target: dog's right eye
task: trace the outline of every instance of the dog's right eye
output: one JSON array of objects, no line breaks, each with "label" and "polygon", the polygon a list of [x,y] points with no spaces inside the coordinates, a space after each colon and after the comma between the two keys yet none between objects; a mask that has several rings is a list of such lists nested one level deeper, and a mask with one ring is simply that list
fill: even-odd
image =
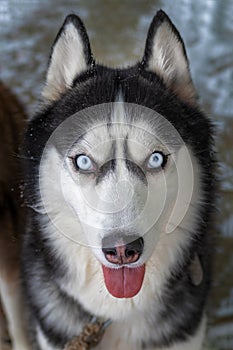
[{"label": "dog's right eye", "polygon": [[78,170],[80,170],[84,172],[93,171],[95,169],[92,160],[87,156],[83,154],[81,155],[77,155],[74,160],[75,165]]}]

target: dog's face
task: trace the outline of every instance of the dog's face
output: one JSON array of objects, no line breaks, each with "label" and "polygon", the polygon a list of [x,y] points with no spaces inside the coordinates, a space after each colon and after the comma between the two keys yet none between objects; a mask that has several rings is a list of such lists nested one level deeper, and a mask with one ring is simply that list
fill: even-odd
[{"label": "dog's face", "polygon": [[[166,119],[142,106],[120,102],[111,104],[95,106],[81,112],[83,118],[88,118],[89,122],[81,136],[77,138],[77,134],[70,131],[69,127],[76,131],[80,129],[78,123],[79,118],[75,115],[70,119],[66,120],[52,136],[46,147],[41,164],[41,191],[43,200],[52,221],[56,223],[57,218],[60,214],[63,223],[69,226],[58,225],[59,230],[69,238],[76,242],[90,246],[97,258],[104,268],[105,275],[125,267],[130,268],[130,272],[134,271],[135,282],[138,272],[140,279],[135,287],[126,292],[119,287],[115,291],[116,277],[114,277],[114,289],[109,281],[109,290],[114,296],[123,297],[133,297],[141,285],[143,275],[140,269],[144,271],[145,265],[151,256],[158,240],[185,225],[185,219],[189,211],[189,205],[192,199],[194,182],[193,164],[188,150],[175,129]],[[102,117],[101,122],[93,122],[100,114]],[[181,185],[183,190],[178,190]],[[106,277],[108,282],[111,277]]]},{"label": "dog's face", "polygon": [[115,70],[96,65],[92,57],[86,32],[79,18],[75,16],[68,16],[54,44],[43,95],[48,105],[47,119],[57,118],[59,122],[50,133],[41,158],[39,187],[43,205],[52,223],[64,237],[80,245],[88,245],[102,267],[105,284],[110,294],[119,298],[133,298],[141,289],[146,271],[149,271],[148,261],[158,262],[157,268],[168,271],[182,248],[189,244],[196,227],[198,212],[196,204],[202,197],[200,186],[201,173],[192,151],[192,138],[189,146],[182,137],[192,115],[194,106],[196,102],[183,43],[178,33],[164,12],[159,12],[152,22],[148,35],[143,61],[134,67],[127,69]]}]

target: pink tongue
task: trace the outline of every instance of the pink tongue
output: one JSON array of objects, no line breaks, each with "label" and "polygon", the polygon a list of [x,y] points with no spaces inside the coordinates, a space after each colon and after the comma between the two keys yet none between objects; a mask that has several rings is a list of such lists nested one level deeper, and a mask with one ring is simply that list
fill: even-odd
[{"label": "pink tongue", "polygon": [[135,296],[140,290],[143,282],[145,271],[145,264],[141,266],[134,268],[123,267],[118,269],[113,269],[102,265],[103,272],[106,286],[110,294],[115,297],[120,298],[130,298]]}]

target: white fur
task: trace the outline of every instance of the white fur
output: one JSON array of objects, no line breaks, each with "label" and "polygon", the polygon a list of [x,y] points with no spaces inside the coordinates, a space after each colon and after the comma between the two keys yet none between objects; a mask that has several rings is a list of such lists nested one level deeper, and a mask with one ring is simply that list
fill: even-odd
[{"label": "white fur", "polygon": [[190,76],[188,62],[185,57],[182,45],[178,38],[172,29],[169,23],[165,20],[160,26],[157,30],[155,35],[153,39],[152,49],[152,53],[148,63],[148,69],[160,75],[164,80],[167,86],[171,87],[181,96],[192,102],[195,102],[195,91]]},{"label": "white fur", "polygon": [[84,51],[83,42],[77,30],[73,24],[69,22],[66,26],[64,31],[56,43],[53,51],[49,68],[47,73],[46,84],[42,93],[43,97],[47,100],[53,101],[58,99],[60,95],[70,88],[75,77],[87,69],[87,64],[85,58]]},{"label": "white fur", "polygon": [[[140,317],[135,317],[126,321],[117,321],[110,325],[105,332],[104,336],[102,340],[99,345],[94,348],[97,350],[104,350],[108,349],[119,350],[141,350],[140,340],[144,338],[149,335],[144,319]],[[159,347],[148,348],[148,350],[201,350],[204,338],[206,325],[206,319],[207,318],[203,317],[202,321],[195,335],[191,337],[185,342],[178,343],[168,348],[157,348]],[[50,346],[47,339],[39,327],[37,327],[37,338],[39,343],[42,350],[63,350],[60,348]],[[134,327],[129,327],[130,323],[134,325]]]},{"label": "white fur", "polygon": [[[107,265],[102,252],[87,246],[92,237],[86,238],[91,233],[94,237],[91,243],[100,244],[99,230],[119,224],[120,220],[116,213],[105,219],[104,204],[96,216],[95,211],[98,206],[98,196],[94,199],[93,195],[96,191],[95,182],[91,176],[74,174],[66,159],[62,159],[52,144],[48,144],[43,156],[40,171],[40,189],[50,220],[46,217],[44,223],[45,234],[53,241],[54,250],[69,268],[68,274],[59,282],[62,289],[79,302],[90,312],[115,321],[106,334],[106,343],[112,341],[114,349],[125,349],[116,334],[121,334],[122,342],[127,341],[127,349],[136,349],[137,343],[148,333],[151,308],[158,311],[162,288],[170,276],[170,269],[178,262],[182,262],[182,251],[189,243],[198,221],[197,208],[194,203],[201,200],[201,194],[200,181],[201,171],[190,150],[183,146],[173,152],[168,169],[162,174],[147,177],[148,185],[148,195],[143,214],[139,220],[132,220],[132,228],[140,228],[141,232],[146,232],[153,212],[157,220],[155,226],[159,234],[154,242],[153,227],[149,227],[149,234],[145,235],[145,250],[138,264],[146,263],[146,272],[144,281],[141,291],[134,297],[130,299],[117,299],[111,296],[107,290],[104,281],[100,261]],[[121,114],[119,123],[114,119],[115,123],[111,128],[111,136],[108,135],[106,125],[95,127],[88,131],[84,141],[75,145],[71,152],[79,152],[79,147],[84,151],[87,146],[86,152],[99,162],[111,159],[111,140],[115,139],[118,158],[122,157],[124,137],[128,134],[128,143],[131,159],[138,163],[145,159],[156,146],[164,150],[166,140],[161,140],[162,132],[154,137],[147,133],[151,125],[145,122],[135,121],[133,125],[127,125],[127,119],[122,118]],[[98,187],[98,195],[106,200],[108,207],[114,208],[114,199],[112,204],[110,199],[115,198],[114,182],[123,178],[131,184],[137,196],[133,200],[133,205],[129,205],[129,212],[121,212],[122,223],[133,218],[135,207],[139,206],[145,189],[136,178],[132,177],[120,160],[117,167],[116,175],[107,177],[104,183]],[[179,183],[179,175],[185,168],[190,170],[190,183],[184,184],[186,190],[190,187],[188,196],[177,196],[177,187]],[[191,339],[189,349],[200,349],[196,347],[200,334],[195,338]],[[173,209],[177,206],[183,208],[183,217]],[[133,322],[134,326],[130,331],[126,330],[126,325]],[[159,335],[164,329],[157,328],[154,332]],[[182,344],[173,350],[181,350],[185,348]],[[124,201],[124,185],[120,192]],[[170,220],[170,229],[167,233],[167,224]],[[55,313],[54,317],[59,319],[59,315]],[[163,128],[159,123],[158,130]],[[77,177],[81,179],[81,187]],[[156,197],[150,195],[156,192]],[[163,184],[168,184],[166,189]]]},{"label": "white fur", "polygon": [[[140,342],[136,342],[132,345],[129,341],[130,338],[135,339],[142,339],[146,336],[148,332],[144,321],[139,316],[138,320],[135,316],[131,321],[134,327],[128,327],[128,323],[122,322],[115,323],[107,329],[106,333],[100,345],[95,349],[98,350],[112,349],[117,350],[141,350]],[[204,317],[195,335],[189,338],[186,342],[177,344],[168,348],[146,348],[149,350],[200,350],[204,339],[206,324],[206,318]],[[119,334],[121,335],[119,339]]]},{"label": "white fur", "polygon": [[168,81],[177,76],[180,78],[183,76],[185,78],[187,74],[187,63],[183,54],[183,49],[181,44],[178,40],[176,36],[166,21],[158,28],[154,38],[153,37],[152,55],[149,62],[149,69],[161,72]]}]

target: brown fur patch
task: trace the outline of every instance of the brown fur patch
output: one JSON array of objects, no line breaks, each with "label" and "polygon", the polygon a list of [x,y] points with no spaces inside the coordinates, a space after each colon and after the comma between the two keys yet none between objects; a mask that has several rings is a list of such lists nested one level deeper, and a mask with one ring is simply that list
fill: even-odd
[{"label": "brown fur patch", "polygon": [[[8,287],[9,295],[12,290],[12,297],[16,293],[15,284],[19,279],[19,264],[21,244],[21,236],[24,229],[25,213],[20,202],[20,164],[18,155],[20,145],[22,141],[23,134],[26,123],[26,115],[22,106],[15,96],[11,93],[9,89],[0,82],[0,137],[1,141],[0,156],[0,245],[0,278]],[[1,343],[0,347],[5,349],[10,348],[8,344],[4,344],[4,340],[10,339],[7,334],[7,322],[3,311],[5,308],[3,303],[0,307],[0,327]],[[0,297],[1,302],[1,294]]]}]

